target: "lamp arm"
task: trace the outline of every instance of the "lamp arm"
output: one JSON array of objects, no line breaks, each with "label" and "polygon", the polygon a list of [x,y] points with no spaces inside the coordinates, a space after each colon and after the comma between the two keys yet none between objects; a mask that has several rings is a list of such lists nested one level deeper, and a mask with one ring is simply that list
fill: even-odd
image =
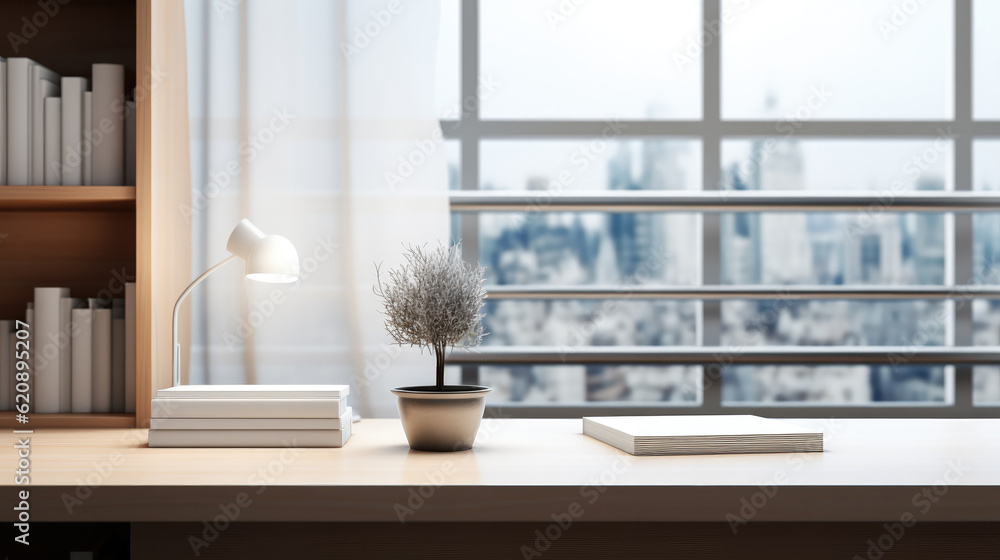
[{"label": "lamp arm", "polygon": [[196,279],[182,292],[174,306],[172,322],[173,374],[173,386],[180,386],[180,348],[178,332],[178,321],[180,309],[183,302],[193,289],[218,269],[229,262],[237,258],[237,255],[231,255],[207,270]]}]

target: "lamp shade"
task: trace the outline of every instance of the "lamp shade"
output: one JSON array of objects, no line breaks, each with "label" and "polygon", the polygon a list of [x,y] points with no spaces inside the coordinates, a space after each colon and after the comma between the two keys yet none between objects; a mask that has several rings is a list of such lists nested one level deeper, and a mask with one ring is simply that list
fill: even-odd
[{"label": "lamp shade", "polygon": [[275,283],[284,283],[293,282],[299,278],[299,261],[296,249],[288,239],[277,235],[266,235],[248,220],[244,218],[232,232],[227,243],[227,251],[246,260],[246,277],[256,281]]}]

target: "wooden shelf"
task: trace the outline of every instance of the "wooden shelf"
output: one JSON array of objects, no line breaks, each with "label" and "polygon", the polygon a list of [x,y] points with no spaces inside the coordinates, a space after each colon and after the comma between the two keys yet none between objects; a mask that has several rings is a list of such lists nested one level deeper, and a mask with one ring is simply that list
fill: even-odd
[{"label": "wooden shelf", "polygon": [[0,186],[0,210],[82,210],[89,209],[112,210],[135,210],[136,188],[133,186]]},{"label": "wooden shelf", "polygon": [[132,428],[135,424],[135,415],[131,413],[49,414],[28,413],[29,421],[26,425],[15,420],[15,412],[3,410],[0,414],[0,429],[21,429],[32,430],[40,428],[86,428],[90,429],[101,428]]}]

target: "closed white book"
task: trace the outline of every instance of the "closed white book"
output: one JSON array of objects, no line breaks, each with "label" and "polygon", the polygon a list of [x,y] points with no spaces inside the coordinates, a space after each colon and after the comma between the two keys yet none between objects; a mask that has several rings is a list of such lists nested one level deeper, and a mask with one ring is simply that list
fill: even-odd
[{"label": "closed white book", "polygon": [[84,93],[83,134],[81,142],[82,162],[82,185],[93,185],[92,176],[93,146],[94,142],[92,112],[92,92],[88,91]]},{"label": "closed white book", "polygon": [[62,123],[61,98],[57,97],[47,97],[44,101],[44,138],[43,169],[44,185],[61,185],[61,159],[62,141],[61,137]]},{"label": "closed white book", "polygon": [[60,303],[60,332],[59,336],[60,354],[60,378],[59,385],[60,399],[59,412],[64,413],[72,412],[72,366],[73,360],[72,311],[83,307],[87,304],[85,299],[64,297]]},{"label": "closed white book", "polygon": [[226,398],[235,398],[250,399],[255,398],[274,399],[292,399],[296,398],[313,399],[343,399],[349,395],[349,385],[181,385],[158,390],[157,396],[163,398],[207,398],[211,399]]},{"label": "closed white book", "polygon": [[71,413],[89,413],[93,411],[92,392],[92,330],[93,312],[90,308],[72,309],[72,366]]},{"label": "closed white book", "polygon": [[115,413],[121,413],[125,412],[125,317],[113,317],[112,322],[112,396],[111,411]]},{"label": "closed white book", "polygon": [[112,309],[93,309],[92,338],[92,411],[96,413],[110,413],[112,408]]},{"label": "closed white book", "polygon": [[[28,326],[25,330],[29,333],[26,340],[29,351],[29,357],[27,361],[31,374],[28,378],[27,384],[30,397],[28,408],[30,412],[35,412],[36,407],[35,394],[36,378],[34,374],[36,353],[34,349],[36,348],[37,338],[35,335],[35,315],[33,302],[26,303],[25,322]],[[15,398],[15,404],[17,403]]]},{"label": "closed white book", "polygon": [[44,115],[45,97],[59,97],[61,78],[54,72],[36,63],[33,67],[32,113],[31,132],[31,160],[32,164],[31,179],[33,184],[42,185],[44,180]]},{"label": "closed white book", "polygon": [[343,447],[351,435],[351,427],[349,423],[344,430],[161,430],[153,429],[149,430],[149,447],[176,447],[243,448],[278,448]]},{"label": "closed white book", "polygon": [[31,99],[34,61],[23,57],[12,57],[7,59],[6,121],[7,180],[5,184],[14,185],[29,185],[31,174],[31,138],[30,133],[32,104]]},{"label": "closed white book", "polygon": [[157,418],[338,418],[344,415],[347,407],[345,399],[245,399],[229,398],[209,399],[159,398],[152,399],[152,417]]},{"label": "closed white book", "polygon": [[81,141],[83,137],[84,123],[84,95],[88,86],[87,78],[80,77],[62,77],[61,82],[62,114],[61,129],[61,157],[62,185],[70,185],[75,186],[83,184],[83,160],[81,152]]},{"label": "closed white book", "polygon": [[34,364],[33,374],[34,382],[33,392],[31,398],[35,405],[35,413],[58,413],[60,401],[60,354],[61,348],[59,338],[61,323],[60,315],[61,299],[70,295],[69,288],[50,287],[34,288],[34,316],[32,349]]},{"label": "closed white book", "polygon": [[685,415],[672,416],[585,417],[582,422],[584,434],[634,455],[698,455],[702,454],[823,452],[823,433],[819,430],[802,428],[785,422],[751,415]]},{"label": "closed white book", "polygon": [[93,160],[92,179],[95,185],[124,185],[124,140],[125,136],[123,119],[124,99],[124,66],[117,64],[92,64],[93,97],[92,102],[92,127],[103,134],[101,141],[93,145]]},{"label": "closed white book", "polygon": [[134,101],[126,102],[125,127],[125,185],[136,186],[136,106]]},{"label": "closed white book", "polygon": [[340,430],[352,422],[352,407],[347,407],[344,417],[336,418],[151,418],[150,429],[198,430]]},{"label": "closed white book", "polygon": [[13,399],[12,397],[13,383],[12,353],[15,349],[11,344],[12,340],[11,335],[14,325],[14,321],[0,320],[0,410],[12,410]]},{"label": "closed white book", "polygon": [[6,142],[7,120],[7,105],[6,101],[7,93],[7,64],[5,58],[0,57],[0,185],[8,185],[7,178],[7,155]]},{"label": "closed white book", "polygon": [[137,365],[136,342],[137,338],[136,305],[136,286],[135,282],[125,283],[125,308],[126,312],[125,327],[125,412],[130,413],[135,412],[136,400],[136,375]]}]

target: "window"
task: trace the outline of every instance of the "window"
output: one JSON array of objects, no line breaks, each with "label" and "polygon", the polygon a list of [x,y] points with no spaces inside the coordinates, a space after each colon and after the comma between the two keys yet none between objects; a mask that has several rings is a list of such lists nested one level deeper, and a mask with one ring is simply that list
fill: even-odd
[{"label": "window", "polygon": [[939,2],[748,0],[596,0],[554,3],[502,0],[463,0],[460,9],[462,111],[441,123],[454,151],[453,232],[465,245],[466,257],[489,267],[488,336],[480,353],[453,356],[467,381],[495,386],[491,403],[512,410],[574,415],[598,407],[636,411],[683,405],[709,412],[767,410],[775,414],[990,415],[984,404],[1000,404],[1000,369],[959,361],[963,346],[1000,346],[1000,274],[993,273],[1000,240],[995,198],[984,192],[974,205],[994,212],[968,212],[970,191],[1000,189],[1000,122],[992,122],[995,93],[990,32],[1000,15],[988,1]]}]

